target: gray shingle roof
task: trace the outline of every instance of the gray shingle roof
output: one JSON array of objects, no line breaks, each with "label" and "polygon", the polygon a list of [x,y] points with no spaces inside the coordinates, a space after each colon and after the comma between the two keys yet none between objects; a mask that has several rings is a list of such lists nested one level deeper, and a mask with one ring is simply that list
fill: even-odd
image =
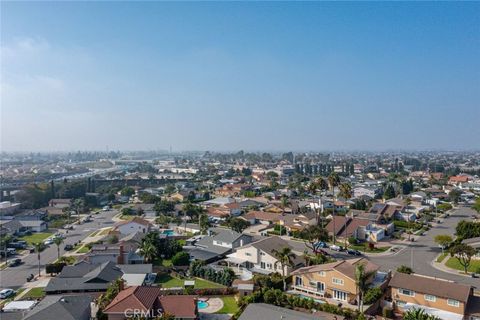
[{"label": "gray shingle roof", "polygon": [[88,295],[51,295],[46,297],[31,311],[24,317],[24,320],[49,320],[53,319],[72,320],[86,320],[90,319],[91,313],[90,302],[91,304],[93,298]]},{"label": "gray shingle roof", "polygon": [[261,303],[250,303],[240,317],[239,320],[256,320],[260,319],[265,320],[277,320],[281,319],[286,320],[322,320],[327,318],[312,315],[314,314],[305,313],[284,308],[272,305]]}]

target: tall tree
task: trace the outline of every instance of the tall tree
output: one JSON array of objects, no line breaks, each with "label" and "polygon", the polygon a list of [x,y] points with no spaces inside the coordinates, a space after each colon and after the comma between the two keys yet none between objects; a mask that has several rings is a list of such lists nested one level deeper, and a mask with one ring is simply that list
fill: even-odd
[{"label": "tall tree", "polygon": [[208,215],[206,214],[201,214],[199,218],[199,225],[201,234],[206,234],[207,231],[210,226],[210,221],[209,223]]},{"label": "tall tree", "polygon": [[[332,212],[333,218],[335,215],[335,187],[339,185],[340,181],[340,179],[337,173],[336,172],[332,172],[328,177],[328,183],[332,191],[333,201],[333,214]],[[333,233],[333,239],[334,245],[336,242],[336,236],[334,231]],[[335,223],[336,225],[335,218],[333,220],[333,229],[336,230],[336,228]]]},{"label": "tall tree", "polygon": [[285,292],[287,288],[286,283],[286,268],[294,266],[293,265],[293,261],[296,257],[296,256],[291,250],[289,247],[285,247],[280,250],[275,250],[277,249],[272,250],[272,252],[274,256],[277,260],[275,263],[275,268],[277,268],[277,265],[280,265],[282,270],[283,289]]},{"label": "tall tree", "polygon": [[434,240],[441,248],[443,253],[445,248],[452,243],[453,239],[450,235],[442,234],[435,236]]},{"label": "tall tree", "polygon": [[470,265],[472,257],[476,254],[476,249],[466,244],[461,243],[454,246],[450,249],[450,252],[451,256],[457,258],[460,264],[464,269],[465,274],[466,273],[468,272],[468,268]]},{"label": "tall tree", "polygon": [[313,251],[315,255],[319,255],[321,252],[319,249],[318,243],[321,241],[328,241],[328,233],[325,229],[318,225],[312,225],[302,230],[300,234],[302,239],[305,241],[305,246],[309,249]]},{"label": "tall tree", "polygon": [[32,243],[33,246],[34,247],[37,254],[38,268],[38,275],[40,278],[41,274],[41,257],[40,253],[43,247],[43,243],[41,242],[36,242]]},{"label": "tall tree", "polygon": [[359,311],[363,313],[363,304],[365,292],[368,290],[369,284],[369,279],[373,276],[373,272],[371,271],[366,271],[365,266],[364,264],[358,264],[355,268],[355,282],[357,290],[358,302]]},{"label": "tall tree", "polygon": [[60,246],[63,242],[63,238],[59,237],[55,237],[53,241],[57,247],[57,259],[60,259]]}]

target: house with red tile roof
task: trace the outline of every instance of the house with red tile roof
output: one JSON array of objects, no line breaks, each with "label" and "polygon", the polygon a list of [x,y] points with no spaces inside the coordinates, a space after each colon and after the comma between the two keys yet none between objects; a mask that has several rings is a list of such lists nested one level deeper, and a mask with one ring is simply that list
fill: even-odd
[{"label": "house with red tile roof", "polygon": [[162,291],[160,287],[141,286],[132,286],[120,291],[107,307],[102,311],[107,315],[109,320],[118,320],[129,319],[136,316],[141,317],[151,318],[167,314],[174,316],[175,319],[198,319],[197,296],[189,295],[162,295]]}]

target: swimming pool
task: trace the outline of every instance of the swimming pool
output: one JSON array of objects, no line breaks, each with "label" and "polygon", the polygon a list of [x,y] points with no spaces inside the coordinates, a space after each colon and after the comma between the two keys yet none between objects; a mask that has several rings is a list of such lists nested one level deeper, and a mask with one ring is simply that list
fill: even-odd
[{"label": "swimming pool", "polygon": [[301,294],[298,295],[298,296],[304,299],[309,299],[314,301],[315,302],[322,304],[326,303],[325,301],[317,299],[312,298],[312,297]]},{"label": "swimming pool", "polygon": [[206,301],[200,300],[198,301],[197,302],[198,309],[204,309],[208,307],[209,305]]},{"label": "swimming pool", "polygon": [[176,233],[172,230],[168,229],[169,230],[164,230],[163,229],[162,234],[165,234],[169,236],[172,236]]}]

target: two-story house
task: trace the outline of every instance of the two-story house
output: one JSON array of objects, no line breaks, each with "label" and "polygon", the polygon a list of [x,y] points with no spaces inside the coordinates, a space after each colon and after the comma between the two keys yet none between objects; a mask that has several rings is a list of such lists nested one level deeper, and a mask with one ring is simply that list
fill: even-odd
[{"label": "two-story house", "polygon": [[471,286],[441,279],[418,275],[400,273],[396,272],[389,284],[389,294],[394,312],[401,314],[410,309],[415,308],[422,308],[425,312],[443,319],[454,320],[473,319],[480,320],[480,307],[480,298],[473,295],[473,289]]},{"label": "two-story house", "polygon": [[210,263],[218,260],[224,257],[234,249],[246,245],[252,241],[252,237],[248,235],[236,232],[230,229],[218,228],[210,228],[207,235],[198,240],[194,241],[193,245],[185,248],[189,254],[192,260],[201,260]]},{"label": "two-story house", "polygon": [[358,258],[356,259],[342,260],[334,262],[301,268],[292,272],[292,293],[311,296],[315,298],[330,298],[348,303],[352,303],[356,301],[358,294],[358,289],[356,284],[355,275],[356,265],[363,264],[366,272],[373,274],[367,281],[373,286],[386,285],[387,273],[378,272],[378,266],[370,262],[364,258]]},{"label": "two-story house", "polygon": [[152,227],[152,224],[146,220],[142,218],[138,217],[134,217],[133,219],[119,222],[115,224],[115,231],[117,231],[121,234],[123,235],[127,235],[138,232],[144,233],[148,233]]},{"label": "two-story house", "polygon": [[[243,267],[252,272],[263,274],[269,274],[275,272],[282,273],[282,268],[275,256],[275,250],[279,251],[286,247],[293,249],[288,242],[277,236],[268,237],[236,249],[234,253],[228,255],[227,262]],[[306,265],[301,253],[295,253],[295,257],[293,260],[293,267],[285,266],[285,274],[289,275],[291,271]]]}]

